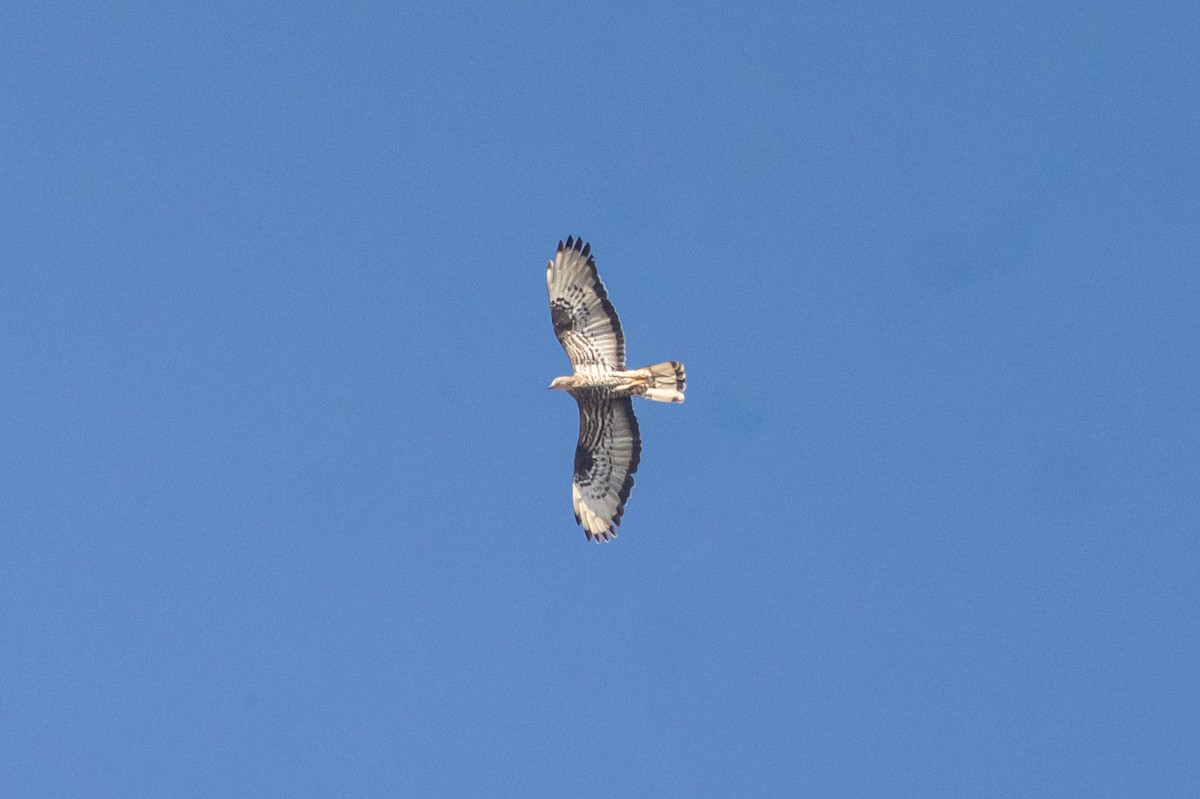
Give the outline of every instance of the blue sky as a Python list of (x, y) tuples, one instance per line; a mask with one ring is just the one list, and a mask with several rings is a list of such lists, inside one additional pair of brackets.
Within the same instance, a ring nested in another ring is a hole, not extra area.
[[(1200, 352), (1200, 32), (1190, 3), (963, 6), (959, 4), (460, 5), (424, 4), (8, 4), (0, 14), (0, 725), (0, 794), (7, 796), (1168, 796), (1200, 791), (1200, 608), (1197, 604)], [(569, 478), (577, 423), (574, 402), (545, 386), (569, 367), (549, 325), (543, 266), (568, 233), (590, 240), (637, 364), (677, 357), (690, 374), (685, 405), (638, 404), (645, 453), (617, 542), (591, 546), (571, 517)]]

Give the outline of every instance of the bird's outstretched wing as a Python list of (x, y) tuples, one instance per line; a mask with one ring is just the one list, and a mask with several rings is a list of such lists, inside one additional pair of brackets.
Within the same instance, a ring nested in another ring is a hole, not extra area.
[(639, 465), (641, 449), (640, 433), (630, 398), (611, 399), (581, 394), (576, 396), (580, 414), (580, 431), (575, 455), (572, 494), (575, 516), (589, 540), (606, 541), (615, 536), (627, 500), (634, 483), (633, 475)]
[(547, 281), (553, 327), (556, 335), (577, 371), (580, 366), (592, 366), (610, 370), (623, 370), (625, 366), (625, 343), (618, 317), (599, 278), (590, 245), (569, 236), (564, 245), (560, 240), (556, 256), (547, 264)]

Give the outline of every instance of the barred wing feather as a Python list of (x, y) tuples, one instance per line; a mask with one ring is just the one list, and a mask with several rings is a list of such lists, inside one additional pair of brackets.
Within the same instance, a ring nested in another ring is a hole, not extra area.
[(547, 264), (547, 281), (554, 332), (578, 372), (580, 367), (595, 367), (607, 371), (625, 369), (625, 343), (619, 320), (599, 277), (589, 243), (568, 237), (565, 244), (560, 240), (556, 256)]
[(634, 482), (633, 476), (640, 462), (641, 444), (639, 429), (630, 398), (612, 399), (582, 395), (576, 397), (580, 414), (580, 431), (575, 455), (572, 494), (576, 521), (583, 527), (588, 540), (607, 541), (614, 537)]

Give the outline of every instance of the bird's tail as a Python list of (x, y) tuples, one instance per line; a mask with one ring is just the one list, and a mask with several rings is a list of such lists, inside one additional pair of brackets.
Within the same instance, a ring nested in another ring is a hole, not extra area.
[(643, 396), (654, 401), (679, 403), (684, 401), (684, 393), (686, 389), (686, 377), (682, 363), (675, 361), (666, 361), (636, 370), (639, 377), (643, 379), (645, 387)]

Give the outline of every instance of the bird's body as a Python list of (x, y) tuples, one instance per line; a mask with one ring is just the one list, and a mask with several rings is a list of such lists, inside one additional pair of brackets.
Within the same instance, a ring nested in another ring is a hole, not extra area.
[(555, 259), (547, 263), (547, 280), (554, 331), (573, 365), (574, 374), (554, 379), (549, 388), (567, 391), (579, 403), (580, 431), (576, 449), (572, 495), (575, 516), (589, 540), (607, 541), (615, 536), (640, 460), (641, 446), (640, 435), (631, 400), (635, 395), (662, 402), (683, 402), (687, 380), (681, 363), (669, 361), (634, 370), (625, 369), (624, 337), (618, 319), (597, 272), (589, 245), (569, 237), (564, 245), (560, 240)]
[[(566, 390), (578, 399), (580, 394), (591, 392), (608, 399), (636, 396), (643, 396), (661, 401), (682, 402), (685, 382), (682, 365), (677, 362), (670, 361), (636, 370), (618, 370), (606, 371), (595, 367), (587, 366), (570, 376), (556, 378), (550, 387), (554, 389)], [(680, 386), (676, 388), (677, 379)]]

